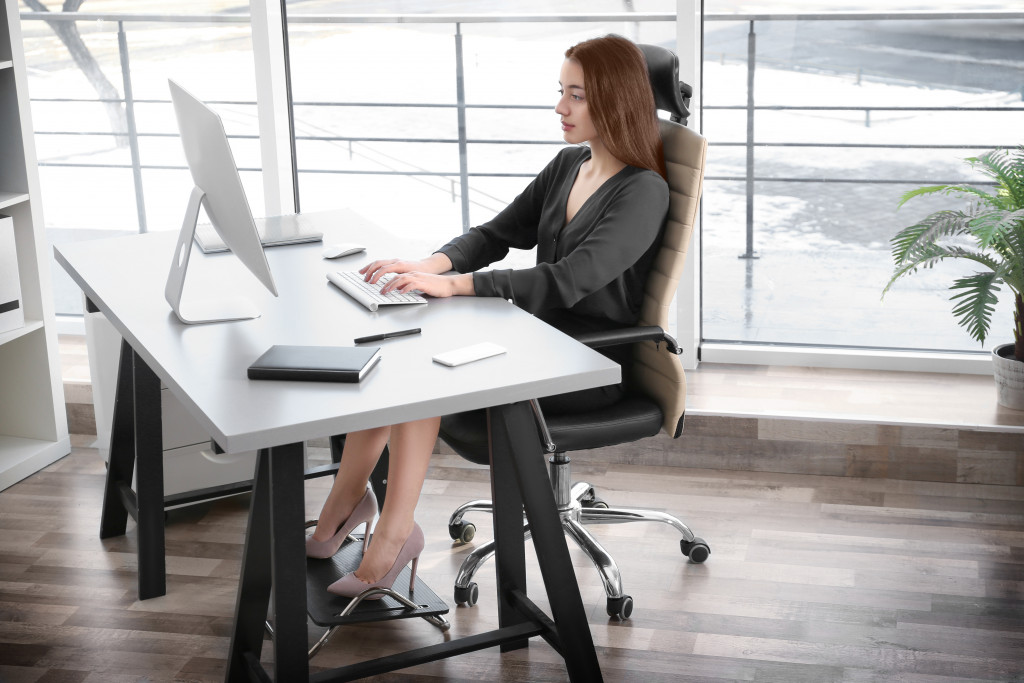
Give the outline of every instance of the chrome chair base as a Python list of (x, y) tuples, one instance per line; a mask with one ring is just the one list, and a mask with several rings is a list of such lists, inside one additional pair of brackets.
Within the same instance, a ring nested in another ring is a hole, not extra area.
[[(708, 545), (677, 518), (666, 513), (652, 510), (610, 507), (596, 496), (594, 488), (586, 482), (570, 483), (570, 459), (563, 453), (557, 453), (549, 459), (549, 473), (564, 533), (589, 557), (600, 575), (607, 598), (607, 611), (610, 616), (626, 620), (632, 611), (632, 598), (623, 592), (620, 570), (614, 560), (595, 537), (585, 528), (584, 524), (613, 524), (644, 521), (665, 523), (679, 531), (682, 537), (680, 544), (683, 553), (696, 563), (704, 563), (710, 552)], [(457, 575), (454, 588), (454, 599), (457, 604), (474, 605), (478, 596), (478, 587), (472, 580), (480, 566), (494, 554), (495, 546), (492, 540), (477, 546), (463, 562)], [(475, 525), (462, 519), (468, 512), (492, 512), (491, 501), (475, 500), (462, 505), (454, 511), (449, 520), (449, 532), (453, 540), (463, 543), (471, 541), (475, 535)], [(524, 536), (530, 537), (529, 524), (524, 521)]]

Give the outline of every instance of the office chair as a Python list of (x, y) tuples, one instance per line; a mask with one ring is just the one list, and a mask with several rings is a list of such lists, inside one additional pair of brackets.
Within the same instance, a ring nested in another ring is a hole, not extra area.
[[(607, 614), (624, 620), (630, 616), (633, 599), (623, 592), (620, 572), (613, 559), (583, 525), (588, 523), (661, 522), (671, 525), (682, 534), (681, 551), (694, 563), (704, 563), (710, 552), (709, 545), (675, 517), (660, 511), (609, 507), (587, 482), (571, 483), (570, 459), (565, 453), (627, 443), (658, 434), (662, 429), (676, 439), (682, 434), (685, 399), (685, 377), (678, 355), (682, 350), (666, 332), (669, 309), (684, 263), (697, 213), (702, 184), (707, 145), (705, 138), (685, 127), (692, 88), (679, 81), (677, 56), (666, 48), (642, 44), (657, 108), (668, 112), (672, 120), (660, 120), (670, 195), (670, 207), (662, 244), (647, 281), (640, 319), (636, 327), (612, 330), (577, 338), (593, 348), (624, 344), (634, 345), (634, 361), (627, 395), (615, 405), (589, 413), (544, 417), (536, 401), (532, 403), (549, 460), (549, 474), (565, 533), (591, 558), (601, 576), (607, 597)], [(489, 463), (486, 411), (472, 411), (442, 418), (440, 436), (461, 456), (480, 465)], [(480, 565), (494, 553), (494, 540), (476, 547), (461, 565), (455, 584), (455, 602), (472, 606), (477, 601), (478, 589), (472, 578)], [(475, 536), (475, 526), (462, 518), (467, 512), (492, 511), (491, 501), (477, 500), (461, 505), (449, 518), (449, 533), (454, 541), (468, 542)]]

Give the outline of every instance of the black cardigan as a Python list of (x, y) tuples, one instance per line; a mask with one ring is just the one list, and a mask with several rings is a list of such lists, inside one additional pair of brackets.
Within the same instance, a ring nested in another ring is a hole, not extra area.
[[(567, 225), (565, 221), (566, 203), (581, 164), (591, 156), (588, 147), (571, 147), (561, 150), (516, 199), (492, 220), (459, 236), (438, 250), (448, 256), (457, 272), (472, 272), (476, 296), (502, 296), (524, 309), (549, 320), (565, 332), (630, 325), (638, 320), (644, 284), (658, 246), (669, 203), (669, 189), (663, 178), (653, 171), (627, 166), (598, 188)], [(509, 248), (529, 249), (537, 246), (537, 265), (533, 268), (483, 271), (478, 270), (507, 256)]]

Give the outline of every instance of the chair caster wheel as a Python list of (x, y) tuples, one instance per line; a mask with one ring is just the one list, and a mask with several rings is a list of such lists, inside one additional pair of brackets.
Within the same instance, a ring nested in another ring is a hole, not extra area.
[(468, 607), (475, 605), (478, 599), (478, 586), (475, 582), (471, 582), (467, 587), (462, 587), (456, 586), (454, 590), (454, 599), (457, 604), (464, 604)]
[(620, 597), (607, 599), (607, 613), (610, 617), (614, 617), (623, 620), (628, 619), (631, 614), (633, 606), (633, 601), (630, 595), (625, 595)]
[(587, 508), (594, 508), (607, 509), (609, 506), (605, 501), (597, 496), (595, 489), (591, 486), (579, 500), (582, 507)]
[(706, 561), (710, 553), (710, 549), (706, 542), (701, 538), (695, 537), (692, 542), (680, 541), (680, 545), (682, 553), (695, 563), (702, 563)]
[(469, 522), (459, 521), (458, 523), (449, 525), (448, 530), (451, 538), (456, 541), (463, 544), (470, 542), (475, 537), (476, 529), (475, 525)]

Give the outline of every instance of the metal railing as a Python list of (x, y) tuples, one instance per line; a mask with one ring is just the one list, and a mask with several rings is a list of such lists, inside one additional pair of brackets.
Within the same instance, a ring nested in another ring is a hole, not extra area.
[[(293, 111), (296, 106), (430, 107), (456, 109), (458, 135), (454, 138), (423, 138), (396, 136), (293, 136), (293, 157), (295, 140), (346, 142), (446, 143), (459, 145), (459, 170), (338, 170), (316, 171), (326, 173), (448, 177), (452, 181), (452, 194), (461, 198), (464, 230), (469, 228), (469, 178), (474, 177), (532, 177), (529, 173), (494, 173), (470, 171), (468, 144), (563, 144), (559, 141), (474, 139), (468, 137), (465, 120), (467, 110), (477, 108), (507, 109), (550, 109), (550, 105), (494, 104), (473, 104), (466, 102), (462, 48), (462, 26), (468, 24), (499, 23), (615, 23), (671, 22), (676, 20), (674, 13), (619, 13), (551, 15), (296, 15), (288, 18), (289, 25), (313, 24), (453, 24), (457, 90), (455, 103), (351, 102), (289, 102)], [(862, 111), (869, 125), (871, 112), (886, 111), (922, 112), (941, 108), (933, 107), (839, 106), (757, 106), (753, 81), (757, 66), (756, 23), (786, 21), (866, 21), (921, 20), (953, 21), (971, 19), (998, 21), (1024, 19), (1022, 11), (918, 12), (851, 12), (796, 14), (705, 14), (704, 22), (745, 22), (749, 24), (746, 56), (747, 80), (746, 104), (731, 107), (704, 103), (704, 110), (729, 109), (746, 111), (746, 135), (743, 141), (729, 142), (709, 141), (712, 147), (744, 146), (746, 153), (746, 168), (744, 176), (708, 176), (706, 180), (741, 181), (746, 185), (746, 258), (754, 258), (754, 182), (891, 183), (937, 184), (945, 181), (934, 179), (904, 179), (794, 178), (760, 177), (755, 174), (754, 149), (761, 147), (816, 147), (820, 148), (865, 147), (884, 149), (971, 149), (1012, 145), (1014, 141), (995, 141), (990, 145), (927, 144), (838, 144), (834, 143), (758, 142), (754, 134), (757, 111)], [(128, 23), (249, 24), (248, 15), (172, 15), (100, 13), (48, 13), (22, 12), (25, 21), (98, 21), (116, 23), (124, 97), (117, 101), (125, 107), (140, 232), (147, 230), (141, 172), (145, 169), (185, 168), (143, 164), (138, 145), (139, 137), (173, 136), (173, 133), (139, 132), (135, 124), (135, 106), (142, 103), (163, 103), (167, 100), (134, 100), (126, 28)], [(955, 107), (942, 109), (956, 111), (1023, 112), (1024, 107)], [(89, 134), (118, 136), (124, 132), (94, 133), (40, 130), (37, 135)], [(51, 102), (111, 101), (98, 99), (69, 99), (46, 99)], [(114, 164), (76, 164), (107, 168), (128, 167)], [(58, 162), (41, 162), (41, 166), (71, 165)], [(296, 189), (299, 170), (294, 162)], [(252, 101), (230, 103), (255, 105)], [(453, 190), (457, 178), (459, 191)]]
[[(532, 177), (527, 173), (499, 173), (473, 172), (469, 171), (468, 144), (563, 144), (557, 141), (470, 139), (467, 135), (465, 112), (470, 109), (550, 109), (551, 105), (491, 104), (471, 104), (466, 101), (462, 47), (462, 25), (492, 23), (617, 23), (670, 22), (675, 20), (675, 14), (630, 12), (626, 13), (507, 15), (455, 15), (443, 14), (389, 15), (297, 15), (288, 18), (288, 24), (454, 24), (457, 102), (432, 104), (397, 102), (299, 102), (288, 100), (291, 111), (297, 106), (376, 107), (412, 108), (419, 107), (448, 108), (457, 110), (458, 134), (453, 140), (444, 138), (323, 136), (293, 135), (291, 139), (296, 203), (298, 207), (298, 173), (305, 172), (297, 167), (295, 149), (295, 140), (347, 142), (451, 143), (459, 146), (459, 168), (458, 172), (421, 170), (381, 171), (350, 171), (336, 170), (316, 172), (346, 174), (458, 177), (459, 192), (451, 191), (461, 197), (463, 229), (469, 230), (469, 177)], [(143, 103), (169, 103), (169, 100), (136, 100), (132, 97), (130, 59), (125, 27), (129, 23), (190, 23), (249, 24), (249, 15), (175, 15), (65, 12), (21, 12), (21, 19), (29, 21), (95, 21), (116, 23), (119, 55), (125, 97), (120, 100), (56, 98), (34, 101), (67, 102), (119, 102), (125, 106), (140, 233), (147, 230), (141, 170), (183, 168), (143, 164), (138, 149), (138, 138), (172, 135), (137, 131), (135, 123), (135, 105)], [(38, 130), (37, 135), (85, 134), (65, 131)], [(71, 166), (57, 162), (41, 162), (39, 166)], [(129, 167), (115, 164), (95, 164), (102, 168)], [(120, 132), (98, 133), (94, 135), (120, 136)], [(209, 104), (227, 104), (221, 101), (210, 100)]]
[(871, 112), (888, 111), (920, 112), (929, 111), (953, 111), (1024, 112), (1024, 107), (904, 107), (863, 105), (859, 106), (760, 106), (756, 104), (754, 81), (757, 63), (757, 41), (756, 22), (803, 21), (887, 21), (916, 20), (954, 21), (970, 19), (991, 21), (1024, 19), (1024, 12), (1012, 11), (983, 10), (966, 12), (854, 12), (705, 15), (704, 22), (748, 22), (746, 59), (747, 77), (746, 105), (725, 106), (703, 103), (703, 110), (744, 110), (746, 114), (745, 141), (739, 142), (708, 141), (710, 147), (744, 146), (746, 152), (745, 176), (737, 177), (707, 175), (705, 180), (740, 181), (745, 183), (746, 207), (745, 234), (745, 251), (739, 257), (749, 259), (757, 258), (754, 246), (754, 184), (759, 181), (778, 182), (795, 182), (934, 185), (955, 182), (941, 179), (910, 179), (890, 180), (870, 178), (783, 177), (758, 177), (755, 172), (755, 149), (772, 147), (840, 148), (913, 149), (975, 149), (1014, 146), (1013, 141), (979, 145), (935, 144), (922, 145), (900, 144), (853, 144), (784, 142), (776, 143), (758, 142), (755, 137), (755, 116), (757, 111), (850, 111), (863, 112), (866, 126), (870, 125)]

